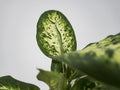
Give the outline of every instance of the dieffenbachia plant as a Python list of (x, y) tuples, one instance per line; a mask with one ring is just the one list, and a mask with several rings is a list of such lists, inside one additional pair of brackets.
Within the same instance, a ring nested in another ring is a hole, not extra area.
[[(60, 12), (55, 10), (49, 10), (51, 11), (47, 11), (42, 14), (39, 19), (37, 25), (37, 32), (36, 36), (38, 45), (43, 53), (47, 56), (51, 58), (54, 56), (63, 55), (61, 54), (72, 52), (70, 51), (75, 51), (76, 49), (76, 40), (74, 32), (72, 27), (70, 23), (66, 17)], [(51, 68), (52, 71), (59, 72), (63, 73), (65, 76), (65, 77), (69, 78), (72, 72), (73, 74), (74, 72), (74, 71), (70, 69), (67, 65), (60, 63), (56, 60), (53, 59), (52, 61)]]
[[(106, 38), (106, 39), (96, 43), (88, 45), (88, 46), (83, 49), (79, 51), (75, 51), (76, 49), (76, 41), (74, 32), (72, 27), (70, 23), (67, 19), (61, 12), (55, 10), (51, 10), (45, 12), (41, 15), (37, 24), (37, 34), (36, 36), (38, 45), (43, 53), (47, 56), (51, 58), (52, 58), (51, 71), (45, 71), (40, 69), (40, 72), (37, 77), (40, 80), (45, 82), (49, 85), (51, 90), (114, 90), (112, 89), (117, 90), (116, 88), (106, 85), (107, 84), (109, 84), (114, 86), (119, 87), (120, 80), (119, 75), (119, 63), (118, 65), (120, 56), (119, 58), (120, 49), (119, 51), (120, 41), (119, 34), (114, 36), (110, 36)], [(104, 83), (98, 82), (100, 81)], [(106, 84), (102, 84), (105, 83), (107, 83)]]
[(82, 71), (93, 78), (110, 85), (112, 85), (116, 87), (120, 88), (120, 32), (119, 34), (113, 35), (111, 35), (106, 38), (105, 39), (95, 43), (92, 43), (85, 47), (84, 49), (67, 54), (66, 54), (59, 56), (54, 57), (55, 59), (63, 62), (67, 64), (73, 68), (78, 70)]
[[(76, 51), (76, 39), (74, 31), (70, 23), (66, 17), (61, 12), (54, 10), (51, 10), (44, 12), (40, 17), (37, 24), (37, 33), (36, 35), (37, 43), (42, 52), (47, 56), (52, 59), (51, 67), (51, 71), (46, 71), (41, 69), (37, 69), (41, 72), (37, 75), (37, 79), (44, 82), (49, 85), (50, 90), (120, 90), (120, 34), (112, 35), (108, 36), (108, 37), (100, 41), (95, 43), (91, 43), (81, 50)], [(40, 90), (40, 88), (34, 85), (17, 80), (10, 76), (2, 76), (4, 77), (0, 77), (0, 90)]]

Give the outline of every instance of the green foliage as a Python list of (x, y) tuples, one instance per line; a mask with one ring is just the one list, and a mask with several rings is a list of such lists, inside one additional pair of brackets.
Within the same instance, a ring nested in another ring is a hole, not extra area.
[(90, 89), (93, 90), (91, 89), (95, 88), (96, 84), (95, 86), (95, 82), (86, 77), (82, 77), (84, 78), (77, 78), (72, 88), (70, 89), (73, 90), (86, 90)]
[(67, 54), (66, 54), (59, 56), (54, 57), (55, 59), (65, 63), (72, 67), (73, 68), (81, 71), (94, 78), (103, 82), (120, 88), (120, 34), (115, 34), (117, 35), (113, 35), (109, 36), (103, 40), (100, 41), (95, 43), (90, 44), (84, 48), (84, 49)]
[[(43, 13), (40, 17), (37, 24), (37, 32), (36, 36), (38, 45), (43, 53), (47, 56), (51, 58), (52, 58), (51, 68), (51, 72), (45, 71), (42, 70), (39, 74), (37, 78), (42, 81), (46, 82), (50, 87), (51, 90), (110, 90), (112, 87), (102, 83), (101, 82), (104, 82), (108, 84), (112, 85), (116, 87), (120, 87), (120, 77), (119, 79), (120, 73), (119, 61), (120, 57), (120, 34), (108, 36), (107, 38), (98, 42), (90, 44), (83, 49), (79, 51), (75, 51), (76, 49), (76, 42), (75, 35), (73, 29), (71, 25), (67, 19), (61, 12), (55, 10), (51, 10)], [(55, 85), (53, 85), (49, 82), (55, 77), (56, 81)], [(90, 76), (95, 79), (97, 79), (95, 80), (92, 79), (87, 77), (83, 78), (81, 77), (89, 75), (87, 76)], [(96, 80), (101, 81), (100, 84), (96, 84), (96, 81)], [(64, 80), (60, 81), (62, 76)], [(59, 77), (56, 75), (60, 74), (60, 76)], [(48, 78), (46, 80), (46, 77), (50, 77)], [(57, 78), (59, 79), (57, 81), (56, 77)], [(65, 87), (63, 84), (64, 81)], [(116, 89), (114, 88), (114, 90), (118, 90)]]
[(27, 83), (19, 81), (10, 76), (2, 76), (4, 77), (0, 77), (0, 90), (40, 90), (37, 86)]
[(37, 24), (37, 32), (36, 36), (38, 45), (42, 51), (46, 56), (50, 57), (63, 54), (63, 53), (67, 53), (72, 51), (75, 50), (76, 50), (76, 42), (75, 35), (73, 29), (71, 25), (67, 19), (61, 12), (54, 10), (50, 10), (45, 12), (40, 16), (40, 17)]
[(72, 88), (70, 89), (73, 90), (120, 90), (120, 89), (112, 86), (108, 85), (105, 84), (95, 80), (89, 77), (83, 77), (85, 76), (78, 78), (77, 78)]
[(67, 81), (63, 74), (61, 73), (53, 72), (45, 71), (40, 69), (39, 71), (41, 72), (37, 75), (38, 80), (39, 80), (43, 81), (49, 85), (50, 89), (51, 90), (66, 90), (67, 86)]
[[(51, 67), (51, 71), (47, 71), (40, 69), (38, 70), (40, 71), (38, 75), (37, 74), (37, 79), (44, 82), (48, 85), (49, 85), (50, 90), (120, 90), (120, 38), (120, 33), (115, 35), (111, 35), (100, 41), (95, 43), (91, 43), (81, 50), (77, 51), (75, 51), (77, 46), (76, 43), (76, 39), (74, 31), (70, 23), (66, 17), (60, 12), (55, 10), (51, 10), (44, 12), (40, 17), (37, 24), (37, 33), (36, 35), (37, 43), (42, 52), (47, 56), (52, 59)], [(2, 76), (4, 77), (0, 77), (0, 90), (40, 90), (37, 86), (27, 83), (19, 81), (15, 79), (10, 76)]]
[[(72, 27), (70, 23), (67, 19), (61, 12), (54, 10), (50, 10), (45, 12), (40, 16), (40, 17), (37, 24), (37, 32), (36, 36), (37, 42), (39, 47), (46, 56), (50, 57), (63, 54), (64, 53), (66, 53), (76, 50), (76, 40), (74, 32)], [(54, 71), (61, 72), (65, 72), (64, 70), (68, 68), (66, 66), (61, 63), (57, 62), (53, 60), (52, 59), (51, 70)]]

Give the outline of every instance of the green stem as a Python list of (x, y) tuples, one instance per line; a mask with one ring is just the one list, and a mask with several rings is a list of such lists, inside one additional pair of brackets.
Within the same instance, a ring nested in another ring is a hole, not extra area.
[(59, 72), (63, 72), (63, 70), (61, 62), (59, 62), (56, 60), (52, 60), (51, 67), (51, 71)]

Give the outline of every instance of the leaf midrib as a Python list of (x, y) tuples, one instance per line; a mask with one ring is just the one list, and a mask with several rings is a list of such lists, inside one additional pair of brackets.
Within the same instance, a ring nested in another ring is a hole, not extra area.
[(48, 19), (49, 21), (55, 25), (58, 36), (59, 37), (60, 37), (59, 41), (60, 45), (60, 54), (63, 54), (64, 52), (62, 45), (62, 37), (56, 24), (56, 22), (51, 21), (53, 20)]

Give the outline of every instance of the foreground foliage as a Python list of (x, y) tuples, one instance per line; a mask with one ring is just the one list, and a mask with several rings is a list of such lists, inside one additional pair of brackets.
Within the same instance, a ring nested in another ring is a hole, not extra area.
[(4, 77), (0, 77), (0, 90), (40, 90), (39, 87), (36, 86), (28, 83), (22, 82), (13, 78), (14, 77), (8, 76), (2, 76)]

